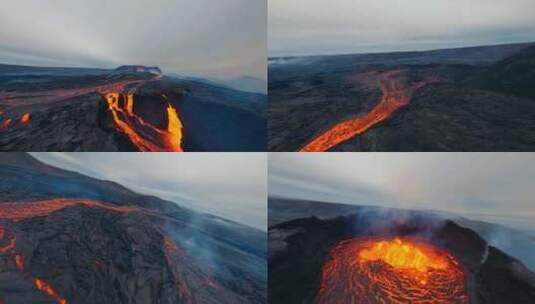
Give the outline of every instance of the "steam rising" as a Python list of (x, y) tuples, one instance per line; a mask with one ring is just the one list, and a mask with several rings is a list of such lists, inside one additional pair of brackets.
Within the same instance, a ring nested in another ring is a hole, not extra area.
[[(483, 219), (495, 216), (495, 221), (508, 225), (516, 222), (520, 228), (528, 229), (526, 218), (535, 218), (535, 209), (531, 199), (534, 195), (532, 182), (535, 178), (535, 155), (507, 153), (401, 153), (309, 154), (295, 155), (283, 153), (270, 154), (269, 194), (275, 196), (359, 205), (371, 205), (400, 208), (408, 208), (438, 210), (460, 214), (478, 219)], [(507, 222), (501, 220), (506, 218)]]

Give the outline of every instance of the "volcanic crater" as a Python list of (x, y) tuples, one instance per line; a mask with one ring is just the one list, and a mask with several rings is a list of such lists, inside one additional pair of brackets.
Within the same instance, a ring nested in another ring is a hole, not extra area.
[[(413, 211), (333, 204), (309, 203), (284, 199), (274, 200), (270, 201), (270, 215), (274, 218), (269, 227), (269, 299), (274, 303), (476, 303), (532, 303), (535, 299), (535, 274), (519, 261), (489, 244), (473, 230), (463, 227), (447, 217), (424, 211)], [(313, 217), (306, 216), (315, 209)]]

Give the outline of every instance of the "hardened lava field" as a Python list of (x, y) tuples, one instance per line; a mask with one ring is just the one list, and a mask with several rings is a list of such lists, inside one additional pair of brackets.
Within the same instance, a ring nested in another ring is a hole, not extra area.
[(431, 303), (468, 303), (468, 295), (465, 282), (465, 274), (454, 257), (444, 250), (422, 241), (406, 238), (355, 238), (340, 242), (330, 253), (330, 259), (322, 266), (320, 290), (317, 295), (316, 303), (412, 303), (416, 304)]

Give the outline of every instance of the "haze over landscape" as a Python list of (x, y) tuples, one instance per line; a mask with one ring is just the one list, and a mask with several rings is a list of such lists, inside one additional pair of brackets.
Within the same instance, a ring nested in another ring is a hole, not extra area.
[(367, 153), (349, 154), (345, 153), (309, 154), (278, 153), (270, 155), (269, 172), (269, 195), (273, 197), (281, 197), (338, 203), (414, 209), (438, 210), (455, 213), (469, 218), (484, 220), (533, 231), (533, 220), (535, 216), (532, 182), (535, 178), (534, 155), (513, 153)]
[(169, 200), (187, 208), (212, 214), (263, 230), (267, 230), (266, 199), (266, 156), (262, 154), (220, 153), (197, 153), (193, 154), (157, 153), (32, 153), (33, 156), (46, 163), (60, 168), (78, 172), (92, 177), (117, 182), (135, 191)]
[(0, 49), (0, 63), (37, 66), (114, 68), (126, 64), (137, 64), (160, 67), (165, 72), (175, 72), (213, 77), (233, 77), (252, 76), (266, 80), (266, 6), (264, 1), (230, 0), (219, 1), (199, 0), (170, 0), (106, 1), (61, 0), (51, 3), (35, 0), (23, 0), (4, 3), (0, 16), (0, 38), (2, 42)]
[(451, 1), (399, 0), (374, 1), (360, 0), (338, 0), (334, 6), (329, 2), (317, 0), (294, 0), (290, 1), (272, 0), (269, 4), (269, 55), (273, 57), (326, 54), (381, 52), (420, 50), (535, 41), (535, 22), (531, 14), (535, 9), (535, 2), (528, 0), (479, 0), (469, 1), (455, 0)]

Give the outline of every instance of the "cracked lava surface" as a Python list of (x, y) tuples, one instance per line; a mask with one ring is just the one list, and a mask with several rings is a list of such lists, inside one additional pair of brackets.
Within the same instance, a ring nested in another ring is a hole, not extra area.
[(455, 258), (443, 249), (419, 240), (406, 238), (394, 238), (362, 237), (340, 242), (330, 253), (330, 259), (323, 266), (321, 272), (321, 284), (316, 299), (316, 303), (390, 303), (437, 304), (456, 303), (463, 304), (468, 303), (468, 296), (464, 272)]

